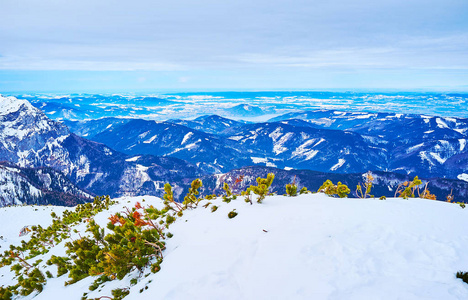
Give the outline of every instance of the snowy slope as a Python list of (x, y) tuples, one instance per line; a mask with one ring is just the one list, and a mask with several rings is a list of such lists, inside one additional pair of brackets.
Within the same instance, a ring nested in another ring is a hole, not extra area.
[[(87, 297), (110, 296), (110, 289), (130, 287), (131, 292), (125, 299), (218, 299), (468, 299), (468, 286), (454, 276), (458, 270), (468, 271), (468, 237), (464, 229), (468, 226), (468, 212), (456, 204), (418, 199), (390, 199), (383, 201), (372, 199), (338, 199), (319, 194), (294, 197), (272, 196), (265, 199), (263, 204), (247, 204), (240, 198), (227, 204), (218, 199), (210, 201), (220, 207), (217, 211), (202, 207), (206, 200), (202, 201), (197, 209), (188, 211), (168, 229), (175, 236), (168, 240), (160, 273), (139, 277), (137, 285), (130, 286), (130, 277), (106, 283), (104, 287), (89, 293)], [(65, 294), (69, 300), (80, 298), (94, 279), (88, 278), (69, 286), (62, 285), (69, 278), (65, 276), (48, 280), (43, 292), (34, 299), (62, 299)], [(2, 248), (11, 241), (18, 242), (14, 237), (17, 227), (12, 228), (10, 215), (15, 211), (19, 221), (14, 223), (46, 223), (51, 221), (44, 215), (31, 219), (37, 213), (28, 207), (0, 209), (0, 230), (7, 239)], [(104, 224), (109, 213), (123, 210), (123, 206), (132, 206), (143, 198), (120, 198), (118, 204), (94, 217), (98, 223)], [(1, 284), (10, 284), (12, 275), (7, 268), (0, 269)], [(145, 196), (145, 204), (161, 205), (159, 199)], [(64, 253), (61, 243), (47, 255)], [(227, 214), (234, 209), (239, 213), (234, 219), (228, 219)], [(84, 223), (77, 226), (84, 233)], [(59, 207), (47, 209), (63, 210)]]
[(38, 204), (43, 205), (48, 204), (72, 206), (89, 201), (92, 196), (85, 191), (80, 189), (69, 180), (61, 173), (50, 168), (45, 167), (39, 168), (21, 168), (4, 162), (0, 162), (0, 207), (9, 205), (28, 204)]
[[(32, 225), (40, 225), (44, 227), (49, 226), (52, 222), (50, 215), (52, 211), (59, 215), (65, 210), (70, 208), (59, 206), (47, 206), (32, 205), (28, 206), (22, 206), (0, 207), (0, 235), (3, 239), (0, 239), (0, 252), (7, 250), (10, 244), (17, 245), (20, 243), (23, 238), (19, 237), (19, 233), (23, 226)], [(4, 272), (8, 270), (8, 268), (1, 268), (0, 277), (5, 274)], [(2, 279), (0, 282), (0, 286), (8, 283), (6, 279)]]
[(26, 199), (35, 200), (43, 196), (42, 192), (37, 188), (30, 183), (27, 179), (19, 175), (19, 170), (5, 166), (0, 165), (0, 207), (10, 205), (16, 205), (24, 203), (20, 200)]

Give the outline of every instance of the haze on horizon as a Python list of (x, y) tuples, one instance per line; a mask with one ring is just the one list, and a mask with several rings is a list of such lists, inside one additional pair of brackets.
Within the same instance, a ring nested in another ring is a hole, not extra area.
[(468, 0), (386, 0), (378, 1), (360, 0), (350, 1), (344, 0), (320, 1), (301, 0), (283, 1), (247, 0), (227, 1), (199, 0), (161, 1), (139, 0), (134, 1), (88, 0), (63, 2), (54, 0), (3, 0), (0, 4), (2, 19), (0, 28), (0, 92), (23, 91), (71, 91), (213, 90), (385, 89), (400, 90), (437, 90), (468, 91)]

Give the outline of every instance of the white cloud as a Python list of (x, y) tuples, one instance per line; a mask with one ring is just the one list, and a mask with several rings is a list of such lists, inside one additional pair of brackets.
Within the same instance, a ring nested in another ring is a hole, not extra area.
[[(322, 1), (298, 0), (228, 0), (224, 1), (204, 0), (195, 1), (187, 0), (170, 1), (148, 0), (86, 0), (65, 2), (53, 0), (1, 0), (0, 7), (2, 18), (0, 25), (0, 70), (70, 70), (93, 71), (136, 71), (179, 72), (172, 80), (185, 86), (202, 83), (200, 73), (220, 85), (219, 72), (230, 72), (224, 80), (228, 85), (247, 81), (260, 85), (268, 75), (272, 77), (268, 85), (275, 86), (288, 80), (309, 82), (323, 78), (324, 70), (334, 71), (403, 70), (426, 70), (435, 74), (444, 70), (465, 72), (468, 68), (468, 17), (468, 0), (380, 0), (344, 0)], [(304, 70), (310, 70), (305, 79), (290, 76)], [(446, 82), (454, 82), (454, 76), (445, 78)], [(249, 72), (256, 75), (245, 76)], [(188, 77), (197, 79), (187, 81)], [(334, 86), (334, 78), (330, 85)]]

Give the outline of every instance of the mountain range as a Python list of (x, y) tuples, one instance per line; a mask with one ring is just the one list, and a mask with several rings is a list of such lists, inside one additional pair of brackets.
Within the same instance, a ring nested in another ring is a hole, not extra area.
[(456, 178), (468, 170), (467, 154), (468, 124), (467, 119), (448, 118), (420, 115), (410, 115), (383, 113), (352, 113), (328, 110), (319, 110), (289, 114), (261, 123), (240, 122), (216, 116), (207, 116), (190, 121), (178, 120), (170, 120), (163, 122), (107, 118), (80, 122), (73, 127), (76, 132), (84, 132), (89, 128), (94, 128), (89, 138), (129, 155), (140, 154), (147, 154), (176, 157), (198, 165), (205, 172), (224, 172), (230, 169), (253, 165), (260, 165), (276, 167), (282, 169), (308, 169), (322, 172), (353, 173), (375, 170), (430, 177)]
[(200, 174), (197, 167), (177, 158), (165, 157), (143, 156), (133, 157), (116, 151), (103, 144), (88, 140), (70, 132), (66, 126), (50, 119), (41, 111), (33, 106), (27, 101), (10, 97), (0, 99), (0, 161), (7, 161), (25, 169), (30, 168), (49, 167), (61, 173), (80, 188), (93, 194), (108, 194), (112, 196), (145, 194), (149, 193), (162, 194), (162, 185), (168, 181), (176, 186), (176, 194), (182, 193), (177, 188), (177, 182), (186, 177), (194, 177)]
[[(172, 119), (161, 121), (114, 117), (76, 121), (69, 120), (55, 121), (27, 101), (3, 96), (0, 100), (0, 161), (6, 161), (10, 169), (4, 169), (4, 177), (14, 178), (11, 168), (32, 173), (39, 168), (49, 168), (58, 174), (54, 178), (66, 178), (74, 189), (60, 185), (50, 185), (49, 192), (61, 193), (72, 190), (81, 192), (67, 193), (76, 200), (65, 200), (70, 204), (82, 201), (82, 195), (109, 195), (113, 197), (127, 195), (163, 195), (163, 184), (169, 182), (174, 188), (176, 198), (180, 199), (193, 179), (200, 177), (206, 181), (206, 192), (212, 191), (219, 192), (219, 182), (213, 178), (225, 178), (242, 172), (256, 175), (244, 177), (244, 186), (268, 169), (282, 179), (276, 182), (284, 186), (295, 178), (311, 189), (316, 189), (327, 178), (335, 178), (354, 186), (362, 180), (362, 173), (372, 170), (382, 181), (377, 190), (381, 195), (393, 195), (396, 184), (418, 175), (423, 178), (431, 178), (432, 191), (442, 200), (452, 189), (459, 202), (467, 200), (465, 182), (460, 180), (468, 177), (468, 154), (466, 144), (468, 129), (468, 119), (385, 113), (346, 112), (333, 110), (304, 111), (282, 115), (266, 122), (255, 123), (229, 119), (215, 115), (202, 116), (192, 120)], [(38, 200), (23, 200), (26, 196), (19, 197), (21, 203), (37, 202), (52, 203), (57, 200), (37, 196), (37, 192), (21, 180), (15, 175), (16, 188), (9, 188), (9, 195), (34, 194)], [(14, 203), (10, 196), (2, 205)], [(38, 189), (37, 181), (30, 186)]]

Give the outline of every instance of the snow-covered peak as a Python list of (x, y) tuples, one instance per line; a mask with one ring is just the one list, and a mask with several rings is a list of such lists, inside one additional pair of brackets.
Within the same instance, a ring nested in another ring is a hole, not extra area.
[(1, 95), (0, 96), (0, 116), (3, 116), (17, 111), (22, 107), (24, 107), (28, 109), (34, 109), (34, 107), (26, 100), (21, 100), (14, 97), (5, 97)]
[(35, 167), (44, 165), (43, 161), (50, 159), (43, 156), (51, 157), (55, 162), (60, 154), (63, 156), (63, 151), (58, 148), (62, 148), (58, 145), (63, 142), (70, 133), (66, 126), (50, 119), (40, 110), (31, 105), (27, 100), (21, 100), (14, 97), (6, 97), (0, 96), (0, 160), (9, 161), (24, 167)]

